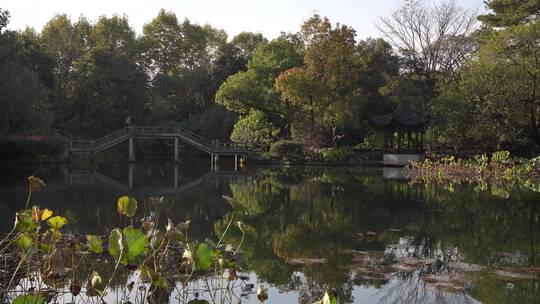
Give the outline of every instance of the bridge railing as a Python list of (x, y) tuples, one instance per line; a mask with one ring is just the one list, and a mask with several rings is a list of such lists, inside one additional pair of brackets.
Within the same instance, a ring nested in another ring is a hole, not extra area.
[(101, 137), (93, 141), (93, 147), (98, 147), (102, 145), (110, 142), (115, 139), (122, 137), (124, 135), (130, 133), (129, 128), (124, 128), (119, 130), (118, 130)]
[(217, 150), (241, 150), (243, 151), (249, 149), (248, 145), (243, 143), (227, 142), (213, 141), (212, 143), (212, 147)]
[(247, 151), (250, 147), (244, 143), (224, 142), (215, 140), (211, 140), (190, 130), (176, 126), (130, 126), (110, 133), (95, 140), (79, 140), (71, 141), (68, 148), (75, 149), (83, 149), (90, 150), (95, 149), (112, 142), (116, 139), (122, 138), (126, 135), (159, 135), (168, 134), (172, 135), (176, 134), (180, 134), (202, 145), (211, 150), (236, 150)]
[(187, 129), (179, 127), (155, 126), (135, 126), (131, 127), (128, 127), (130, 133), (133, 133), (138, 135), (142, 135), (171, 134), (176, 134), (178, 133), (184, 135), (184, 136), (202, 144), (207, 147), (211, 145), (211, 140)]
[(93, 147), (92, 142), (91, 140), (74, 140), (69, 143), (69, 148), (80, 148), (89, 149)]
[(177, 131), (188, 136), (198, 140), (209, 146), (209, 144), (210, 146), (212, 141), (211, 140), (207, 138), (188, 129), (186, 129), (182, 127), (176, 127)]

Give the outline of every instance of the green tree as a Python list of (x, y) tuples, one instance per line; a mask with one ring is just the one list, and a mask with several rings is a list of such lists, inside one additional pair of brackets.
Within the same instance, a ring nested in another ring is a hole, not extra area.
[(479, 133), (495, 137), (495, 145), (499, 146), (506, 143), (532, 142), (540, 147), (540, 102), (538, 95), (540, 88), (540, 49), (537, 44), (540, 37), (540, 23), (537, 21), (526, 24), (518, 25), (498, 32), (490, 38), (480, 49), (477, 60), (471, 62), (465, 70), (461, 84), (461, 89), (468, 100), (473, 103), (478, 110), (478, 114), (475, 119), (480, 127)]
[(54, 114), (54, 119), (53, 126), (59, 129), (62, 134), (72, 134), (73, 130), (64, 130), (65, 122), (70, 119), (70, 112), (69, 108), (72, 103), (72, 99), (74, 92), (74, 84), (73, 80), (75, 63), (90, 49), (90, 37), (91, 25), (85, 18), (81, 17), (74, 23), (66, 14), (55, 16), (44, 26), (38, 38), (38, 42), (41, 46), (45, 55), (51, 60), (51, 66), (49, 70), (51, 79), (47, 83), (50, 89), (50, 100), (51, 110)]
[(153, 120), (169, 123), (173, 123), (189, 119), (193, 122), (197, 116), (214, 113), (211, 108), (216, 91), (219, 85), (225, 78), (243, 68), (246, 63), (238, 63), (239, 57), (238, 50), (230, 47), (226, 40), (226, 33), (207, 25), (203, 26), (192, 23), (187, 19), (180, 23), (174, 13), (161, 10), (156, 18), (144, 26), (141, 42), (142, 60), (152, 81), (151, 90), (152, 108), (159, 111), (154, 111)]
[(162, 9), (158, 14), (151, 22), (144, 25), (143, 30), (143, 36), (141, 40), (143, 51), (143, 59), (150, 73), (155, 74), (159, 72), (167, 74), (175, 72), (179, 67), (175, 65), (179, 64), (181, 54), (179, 49), (181, 45), (182, 36), (181, 27), (175, 14)]
[(254, 110), (252, 111), (246, 116), (241, 117), (235, 125), (230, 138), (232, 141), (251, 145), (257, 147), (267, 147), (279, 133), (279, 129), (273, 126), (272, 124), (262, 112)]
[(246, 32), (242, 32), (235, 36), (232, 40), (232, 44), (237, 47), (240, 51), (240, 55), (247, 61), (254, 55), (256, 50), (259, 46), (259, 45), (268, 43), (268, 41), (263, 35), (259, 33)]
[(90, 47), (90, 25), (86, 19), (82, 17), (74, 24), (66, 14), (56, 16), (48, 22), (43, 28), (41, 32), (40, 38), (46, 53), (53, 58), (55, 62), (54, 71), (55, 77), (59, 84), (66, 82), (70, 70), (72, 70), (74, 62), (82, 56)]
[(71, 91), (63, 111), (62, 120), (57, 122), (58, 128), (64, 132), (88, 138), (94, 138), (123, 127), (126, 118), (131, 115), (135, 123), (143, 122), (143, 112), (148, 101), (148, 77), (137, 60), (137, 44), (134, 31), (130, 26), (126, 17), (114, 16), (110, 18), (101, 17), (90, 31), (90, 42), (91, 48), (80, 58), (73, 63), (73, 72), (70, 72), (69, 81), (67, 85)]
[(138, 45), (135, 35), (135, 31), (132, 29), (126, 16), (121, 16), (115, 15), (109, 18), (104, 16), (99, 18), (95, 25), (92, 26), (90, 33), (91, 50), (104, 50), (131, 57), (136, 55)]
[(379, 91), (386, 85), (388, 74), (397, 74), (397, 58), (392, 55), (390, 46), (382, 40), (368, 40), (357, 44), (355, 31), (350, 27), (343, 25), (332, 26), (327, 18), (315, 15), (302, 26), (301, 35), (305, 48), (304, 66), (300, 68), (293, 68), (281, 74), (276, 81), (276, 87), (281, 93), (283, 98), (292, 105), (300, 109), (294, 120), (295, 124), (296, 136), (304, 140), (304, 144), (319, 146), (324, 143), (319, 139), (326, 137), (326, 142), (332, 142), (336, 145), (336, 139), (348, 130), (349, 136), (356, 131), (364, 129), (373, 109), (388, 108), (380, 105), (386, 100)]
[[(36, 132), (43, 133), (49, 126), (51, 117), (48, 108), (48, 91), (42, 83), (38, 73), (34, 71), (34, 67), (32, 63), (22, 47), (20, 34), (12, 31), (4, 31), (0, 33), (0, 103), (2, 106), (2, 111), (0, 114), (0, 134), (27, 133)], [(5, 27), (8, 23), (9, 19), (9, 14), (5, 11), (0, 10), (1, 27)]]
[(540, 15), (540, 1), (536, 0), (489, 0), (485, 2), (487, 6), (492, 12), (485, 15), (479, 16), (479, 20), (490, 26), (497, 27), (506, 27), (525, 23), (537, 20)]
[(237, 113), (241, 116), (245, 116), (249, 115), (251, 111), (260, 111), (275, 126), (286, 133), (288, 133), (288, 123), (289, 108), (274, 87), (274, 83), (277, 76), (283, 71), (301, 64), (302, 60), (293, 45), (287, 41), (282, 39), (277, 39), (267, 44), (260, 44), (249, 62), (247, 71), (242, 71), (229, 77), (221, 86), (216, 94), (216, 102)]
[(69, 119), (58, 125), (64, 130), (69, 130), (74, 134), (89, 138), (100, 136), (125, 126), (125, 120), (128, 116), (132, 116), (134, 122), (140, 124), (144, 122), (142, 114), (147, 102), (147, 79), (146, 75), (139, 65), (127, 56), (121, 55), (105, 50), (95, 50), (76, 64), (76, 71), (73, 77), (74, 94), (69, 109)]

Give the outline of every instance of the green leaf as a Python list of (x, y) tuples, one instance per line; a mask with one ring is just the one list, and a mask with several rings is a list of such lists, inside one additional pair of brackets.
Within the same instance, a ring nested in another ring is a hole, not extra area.
[(135, 198), (126, 196), (123, 196), (118, 199), (118, 205), (117, 209), (119, 214), (124, 215), (128, 217), (132, 217), (135, 215), (137, 208), (138, 203), (137, 202)]
[(148, 278), (153, 286), (158, 287), (165, 288), (165, 289), (169, 287), (169, 283), (158, 273), (150, 269), (143, 265), (140, 269), (141, 269), (141, 273), (144, 277)]
[(55, 216), (47, 220), (47, 224), (52, 228), (56, 229), (60, 229), (65, 225), (68, 223), (66, 218), (65, 218), (61, 216)]
[(201, 243), (197, 248), (196, 253), (195, 266), (197, 270), (201, 270), (203, 271), (208, 269), (211, 267), (213, 260), (213, 253), (206, 243)]
[(41, 250), (43, 253), (47, 253), (51, 251), (51, 246), (49, 244), (41, 243), (40, 246)]
[(98, 254), (103, 252), (103, 242), (100, 237), (93, 235), (87, 235), (87, 245), (90, 250)]
[(146, 235), (139, 230), (132, 227), (127, 227), (122, 231), (115, 229), (112, 231), (109, 237), (109, 252), (115, 259), (119, 259), (122, 264), (134, 263), (139, 256), (145, 255), (148, 251), (149, 241)]
[(126, 227), (123, 231), (124, 244), (128, 245), (127, 246), (127, 253), (126, 251), (127, 261), (130, 263), (135, 262), (138, 257), (142, 255), (146, 255), (148, 251), (149, 240), (146, 235), (139, 230), (132, 227)]
[(17, 238), (16, 243), (17, 247), (23, 251), (26, 252), (30, 249), (34, 242), (33, 241), (31, 238), (25, 235), (22, 235)]
[(111, 256), (118, 260), (118, 259), (122, 258), (121, 256), (124, 249), (123, 240), (122, 241), (123, 238), (121, 230), (117, 228), (111, 231), (108, 241), (109, 245), (109, 252)]
[(44, 297), (40, 294), (28, 294), (24, 295), (21, 295), (15, 298), (12, 304), (44, 304), (45, 302)]
[(34, 229), (35, 228), (35, 224), (32, 220), (32, 211), (29, 209), (16, 213), (15, 225), (15, 229), (18, 231), (29, 231)]

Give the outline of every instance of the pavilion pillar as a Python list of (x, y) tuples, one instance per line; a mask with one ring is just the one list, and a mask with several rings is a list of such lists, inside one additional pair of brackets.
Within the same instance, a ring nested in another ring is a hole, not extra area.
[(133, 164), (129, 164), (129, 168), (128, 185), (130, 189), (133, 188), (134, 184), (135, 172), (135, 164), (131, 163)]
[(135, 160), (135, 154), (134, 139), (133, 137), (129, 137), (129, 160), (130, 162), (134, 162)]
[(179, 166), (180, 165), (176, 164), (174, 166), (174, 188), (176, 189), (178, 188), (179, 180)]
[(397, 138), (397, 151), (399, 152), (401, 151), (402, 139), (402, 134), (399, 129), (398, 131)]
[(408, 143), (407, 144), (407, 148), (409, 151), (412, 150), (411, 141), (412, 143), (411, 138), (411, 131), (409, 130), (407, 134), (407, 139)]
[(175, 162), (179, 162), (179, 138), (177, 137), (175, 137), (174, 146), (174, 160)]
[(219, 154), (211, 154), (211, 171), (218, 171)]

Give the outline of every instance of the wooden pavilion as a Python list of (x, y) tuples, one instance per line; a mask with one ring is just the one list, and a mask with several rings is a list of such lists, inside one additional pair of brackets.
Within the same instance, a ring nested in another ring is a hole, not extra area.
[(403, 165), (408, 164), (410, 160), (418, 161), (423, 159), (424, 151), (423, 145), (425, 128), (428, 121), (426, 117), (409, 106), (408, 103), (403, 102), (398, 105), (391, 113), (372, 117), (371, 122), (385, 131), (384, 163), (390, 165)]

